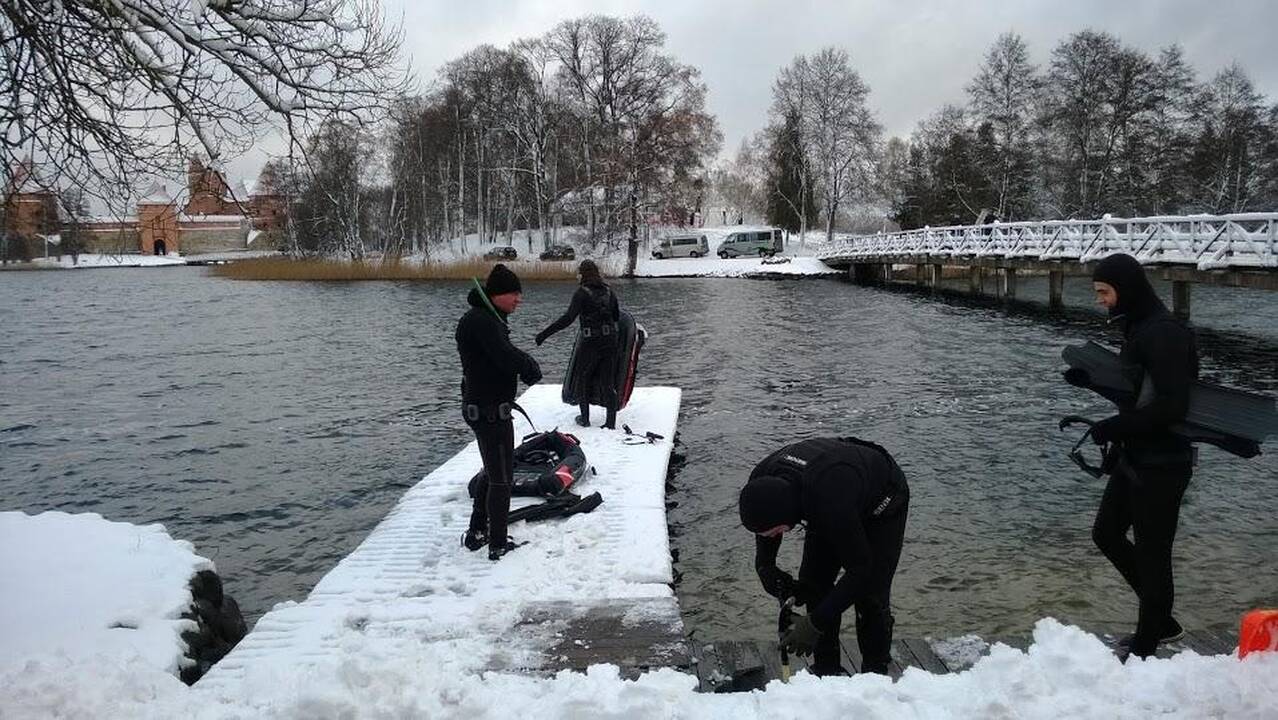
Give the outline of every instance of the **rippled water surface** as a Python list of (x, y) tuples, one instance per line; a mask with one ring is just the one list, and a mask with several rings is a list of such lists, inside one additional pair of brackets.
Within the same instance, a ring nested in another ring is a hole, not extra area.
[[(214, 560), (246, 611), (257, 616), (278, 601), (303, 598), (319, 577), (356, 546), (408, 487), (471, 440), (456, 414), (459, 374), (452, 334), (467, 289), (460, 283), (235, 283), (185, 269), (0, 274), (0, 509), (92, 511), (117, 520), (160, 523)], [(894, 598), (899, 631), (912, 636), (1021, 631), (1043, 614), (1083, 623), (1127, 622), (1134, 617), (1135, 599), (1091, 545), (1089, 532), (1102, 485), (1077, 471), (1065, 456), (1071, 442), (1054, 428), (1062, 413), (1102, 414), (1106, 405), (1059, 381), (1059, 350), (1066, 342), (1104, 338), (1099, 319), (1083, 312), (1061, 316), (824, 281), (706, 280), (617, 282), (618, 293), (652, 333), (641, 364), (641, 383), (684, 387), (678, 450), (686, 459), (672, 479), (670, 521), (681, 579), (677, 588), (688, 625), (702, 638), (768, 637), (775, 625), (774, 607), (752, 576), (752, 538), (737, 526), (736, 493), (753, 464), (779, 444), (821, 434), (858, 434), (888, 446), (910, 477), (913, 504)], [(1187, 624), (1233, 622), (1242, 609), (1278, 601), (1277, 463), (1272, 454), (1247, 462), (1208, 448), (1185, 502), (1176, 553), (1178, 614)], [(1278, 294), (1196, 287), (1194, 300), (1207, 374), (1239, 386), (1278, 392)], [(531, 335), (566, 307), (571, 285), (526, 286), (525, 304), (513, 319), (516, 341), (531, 347)], [(562, 374), (564, 341), (537, 351), (549, 378)], [(798, 537), (786, 541), (783, 558), (797, 564)], [(1047, 294), (1031, 280), (1020, 283), (1023, 298)], [(1071, 302), (1087, 303), (1085, 283), (1068, 288)]]

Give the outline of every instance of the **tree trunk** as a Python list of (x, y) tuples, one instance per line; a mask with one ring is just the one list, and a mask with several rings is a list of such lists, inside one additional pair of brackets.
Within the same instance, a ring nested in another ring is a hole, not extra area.
[(627, 263), (625, 276), (629, 278), (634, 278), (636, 269), (638, 253), (637, 219), (638, 211), (638, 200), (637, 195), (632, 184), (630, 208), (630, 228), (627, 252)]

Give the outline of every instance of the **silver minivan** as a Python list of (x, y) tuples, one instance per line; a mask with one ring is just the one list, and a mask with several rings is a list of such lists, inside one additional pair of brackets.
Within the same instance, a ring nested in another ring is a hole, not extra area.
[(765, 229), (743, 229), (734, 231), (727, 235), (718, 248), (718, 256), (723, 259), (744, 256), (774, 256), (783, 249), (784, 230), (777, 228), (767, 228)]
[(708, 242), (705, 235), (688, 235), (674, 235), (661, 239), (656, 248), (652, 250), (652, 257), (656, 259), (682, 257), (703, 257), (709, 254)]

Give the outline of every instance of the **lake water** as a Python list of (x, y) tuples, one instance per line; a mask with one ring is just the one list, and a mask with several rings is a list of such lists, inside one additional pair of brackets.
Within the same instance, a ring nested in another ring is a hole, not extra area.
[[(1, 274), (0, 284), (0, 509), (89, 511), (132, 523), (159, 522), (212, 559), (248, 615), (258, 616), (278, 601), (302, 599), (318, 579), (359, 543), (407, 488), (472, 440), (457, 414), (459, 371), (452, 331), (465, 306), (463, 283), (242, 283), (210, 277), (200, 268)], [(1107, 337), (1099, 316), (1081, 309), (1061, 315), (823, 280), (681, 280), (618, 281), (613, 287), (652, 335), (641, 362), (640, 384), (676, 384), (684, 389), (679, 435), (669, 517), (684, 618), (699, 638), (770, 637), (775, 629), (775, 605), (759, 588), (752, 569), (753, 538), (737, 524), (736, 495), (752, 465), (780, 444), (816, 435), (857, 434), (892, 450), (912, 483), (912, 508), (893, 598), (900, 635), (1022, 632), (1045, 614), (1088, 625), (1133, 621), (1136, 601), (1090, 542), (1090, 525), (1103, 486), (1077, 470), (1065, 456), (1074, 438), (1056, 431), (1058, 417), (1073, 412), (1100, 418), (1108, 409), (1104, 402), (1059, 380), (1063, 344)], [(1208, 447), (1185, 501), (1176, 551), (1178, 617), (1188, 625), (1233, 622), (1244, 608), (1273, 605), (1278, 581), (1278, 524), (1274, 518), (1278, 465), (1271, 453), (1247, 462)], [(1194, 304), (1206, 377), (1278, 394), (1278, 293), (1195, 287)], [(571, 284), (527, 284), (524, 307), (512, 318), (515, 342), (531, 348), (533, 334), (566, 308)], [(568, 333), (536, 351), (549, 379), (562, 376)], [(1088, 303), (1087, 283), (1071, 282), (1066, 298), (1078, 307)], [(1021, 298), (1045, 298), (1041, 281), (1021, 279)], [(786, 541), (782, 561), (797, 565), (798, 537)]]

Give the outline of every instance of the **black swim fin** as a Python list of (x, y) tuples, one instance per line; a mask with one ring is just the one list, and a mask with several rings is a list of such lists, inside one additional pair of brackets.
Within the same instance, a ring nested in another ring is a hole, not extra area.
[[(1260, 454), (1259, 444), (1271, 436), (1278, 435), (1278, 402), (1270, 396), (1225, 387), (1197, 380), (1191, 387), (1189, 407), (1184, 421), (1168, 428), (1174, 433), (1194, 442), (1206, 442), (1245, 459)], [(1118, 354), (1094, 342), (1081, 345), (1067, 346), (1061, 356), (1069, 366), (1080, 386), (1085, 387), (1120, 405), (1141, 405), (1137, 390), (1122, 374)]]
[(596, 492), (584, 498), (569, 492), (540, 503), (523, 507), (510, 511), (508, 521), (512, 523), (522, 520), (531, 522), (549, 519), (565, 517), (577, 514), (590, 512), (603, 503), (600, 493)]

